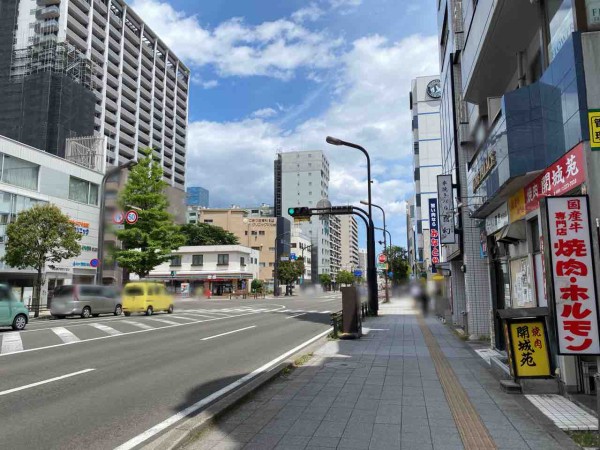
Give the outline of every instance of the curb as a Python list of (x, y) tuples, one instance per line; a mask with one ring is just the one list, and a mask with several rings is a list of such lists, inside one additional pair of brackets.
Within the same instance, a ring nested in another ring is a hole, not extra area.
[(199, 433), (210, 427), (214, 423), (215, 419), (246, 399), (249, 395), (280, 375), (287, 369), (293, 367), (294, 362), (297, 358), (321, 347), (327, 342), (327, 335), (326, 335), (308, 345), (275, 366), (267, 372), (260, 375), (253, 380), (217, 401), (198, 414), (194, 416), (189, 417), (173, 428), (160, 436), (153, 441), (145, 445), (138, 447), (147, 450), (174, 450), (182, 448), (188, 442), (189, 438), (192, 433)]

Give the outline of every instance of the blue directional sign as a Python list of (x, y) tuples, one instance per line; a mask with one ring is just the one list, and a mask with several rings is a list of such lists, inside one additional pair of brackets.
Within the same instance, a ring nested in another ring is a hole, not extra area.
[(391, 278), (393, 277), (393, 272), (391, 271), (388, 272), (388, 277)]
[(294, 261), (297, 260), (297, 255), (295, 253), (291, 253), (290, 255), (290, 259)]
[(363, 273), (362, 270), (355, 270), (354, 272), (354, 276), (357, 277), (361, 277)]

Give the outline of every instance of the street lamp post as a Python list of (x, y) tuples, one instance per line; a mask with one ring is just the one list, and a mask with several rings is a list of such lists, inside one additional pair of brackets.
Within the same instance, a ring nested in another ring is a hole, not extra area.
[[(367, 257), (374, 263), (370, 265), (372, 270), (368, 270), (367, 276), (370, 290), (371, 290), (371, 303), (368, 307), (373, 315), (377, 315), (378, 311), (377, 273), (374, 266), (375, 256), (375, 242), (374, 231), (372, 227), (368, 227), (367, 246)], [(366, 149), (359, 145), (341, 140), (327, 135), (326, 142), (332, 145), (341, 146), (345, 146), (357, 149), (365, 155), (367, 162), (368, 194), (368, 214), (370, 219), (372, 219), (371, 170), (370, 157)]]
[(104, 257), (104, 244), (105, 222), (105, 194), (106, 184), (109, 178), (122, 170), (131, 168), (137, 164), (136, 160), (131, 160), (125, 163), (107, 170), (104, 175), (101, 182), (100, 205), (99, 235), (98, 238), (98, 256), (99, 262), (96, 275), (96, 284), (101, 285), (103, 284), (103, 267), (105, 262)]
[[(383, 217), (383, 226), (384, 248), (385, 252), (387, 248), (387, 244), (386, 231), (387, 231), (386, 224), (386, 217), (384, 209), (380, 206), (376, 204), (371, 205), (381, 210)], [(387, 303), (389, 302), (388, 281), (388, 275), (387, 270), (384, 270), (385, 290), (385, 302)], [(367, 205), (370, 203), (363, 200), (361, 200), (361, 204)]]

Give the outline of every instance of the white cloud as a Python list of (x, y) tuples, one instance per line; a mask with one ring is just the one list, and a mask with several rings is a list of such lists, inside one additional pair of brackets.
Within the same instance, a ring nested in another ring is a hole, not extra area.
[(302, 8), (294, 12), (291, 16), (292, 19), (297, 22), (315, 21), (322, 17), (325, 12), (315, 3), (311, 3), (308, 7)]
[(274, 116), (277, 115), (277, 111), (275, 109), (268, 107), (270, 108), (264, 108), (254, 111), (251, 115), (252, 117), (257, 118), (269, 118)]
[(349, 7), (356, 7), (362, 4), (362, 0), (329, 0), (330, 5), (334, 8)]
[[(199, 67), (209, 65), (213, 66), (221, 76), (268, 76), (286, 79), (292, 78), (296, 69), (303, 68), (314, 70), (330, 67), (334, 62), (338, 51), (343, 43), (342, 39), (334, 38), (323, 32), (312, 31), (293, 21), (284, 19), (261, 23), (255, 26), (245, 23), (242, 18), (233, 18), (222, 23), (212, 30), (203, 26), (197, 16), (190, 16), (176, 10), (167, 2), (159, 0), (134, 0), (132, 6), (148, 24), (173, 50), (178, 56), (193, 66)], [(302, 12), (301, 17), (307, 18), (314, 17), (317, 12), (315, 8), (312, 12)]]
[(191, 82), (195, 85), (201, 86), (204, 89), (211, 89), (218, 86), (219, 84), (218, 80), (205, 80), (201, 77), (198, 75), (193, 73), (191, 77)]

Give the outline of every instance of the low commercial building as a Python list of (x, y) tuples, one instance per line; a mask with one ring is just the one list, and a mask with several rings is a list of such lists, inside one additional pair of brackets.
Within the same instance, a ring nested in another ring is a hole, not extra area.
[(312, 283), (311, 271), (312, 259), (311, 247), (312, 248), (310, 237), (304, 234), (300, 228), (295, 225), (292, 230), (292, 234), (290, 248), (290, 257), (303, 258), (304, 262), (304, 273), (299, 282), (299, 284), (303, 285)]
[[(5, 254), (6, 233), (7, 225), (15, 220), (19, 213), (39, 203), (49, 203), (58, 206), (64, 214), (68, 215), (82, 237), (80, 242), (81, 252), (79, 256), (53, 264), (48, 264), (45, 269), (46, 282), (42, 290), (41, 306), (46, 306), (48, 291), (63, 284), (82, 283), (91, 283), (95, 281), (96, 269), (91, 261), (98, 257), (99, 188), (103, 176), (101, 172), (91, 170), (56, 156), (4, 137), (0, 137), (0, 258)], [(0, 282), (10, 284), (16, 296), (27, 304), (30, 304), (36, 272), (32, 269), (15, 269), (0, 261)]]
[(213, 296), (227, 295), (238, 290), (249, 292), (252, 280), (259, 278), (259, 251), (240, 245), (225, 245), (221, 246), (184, 246), (173, 252), (171, 261), (162, 264), (154, 268), (146, 279), (162, 281), (175, 292), (192, 295), (202, 295), (208, 291)]

